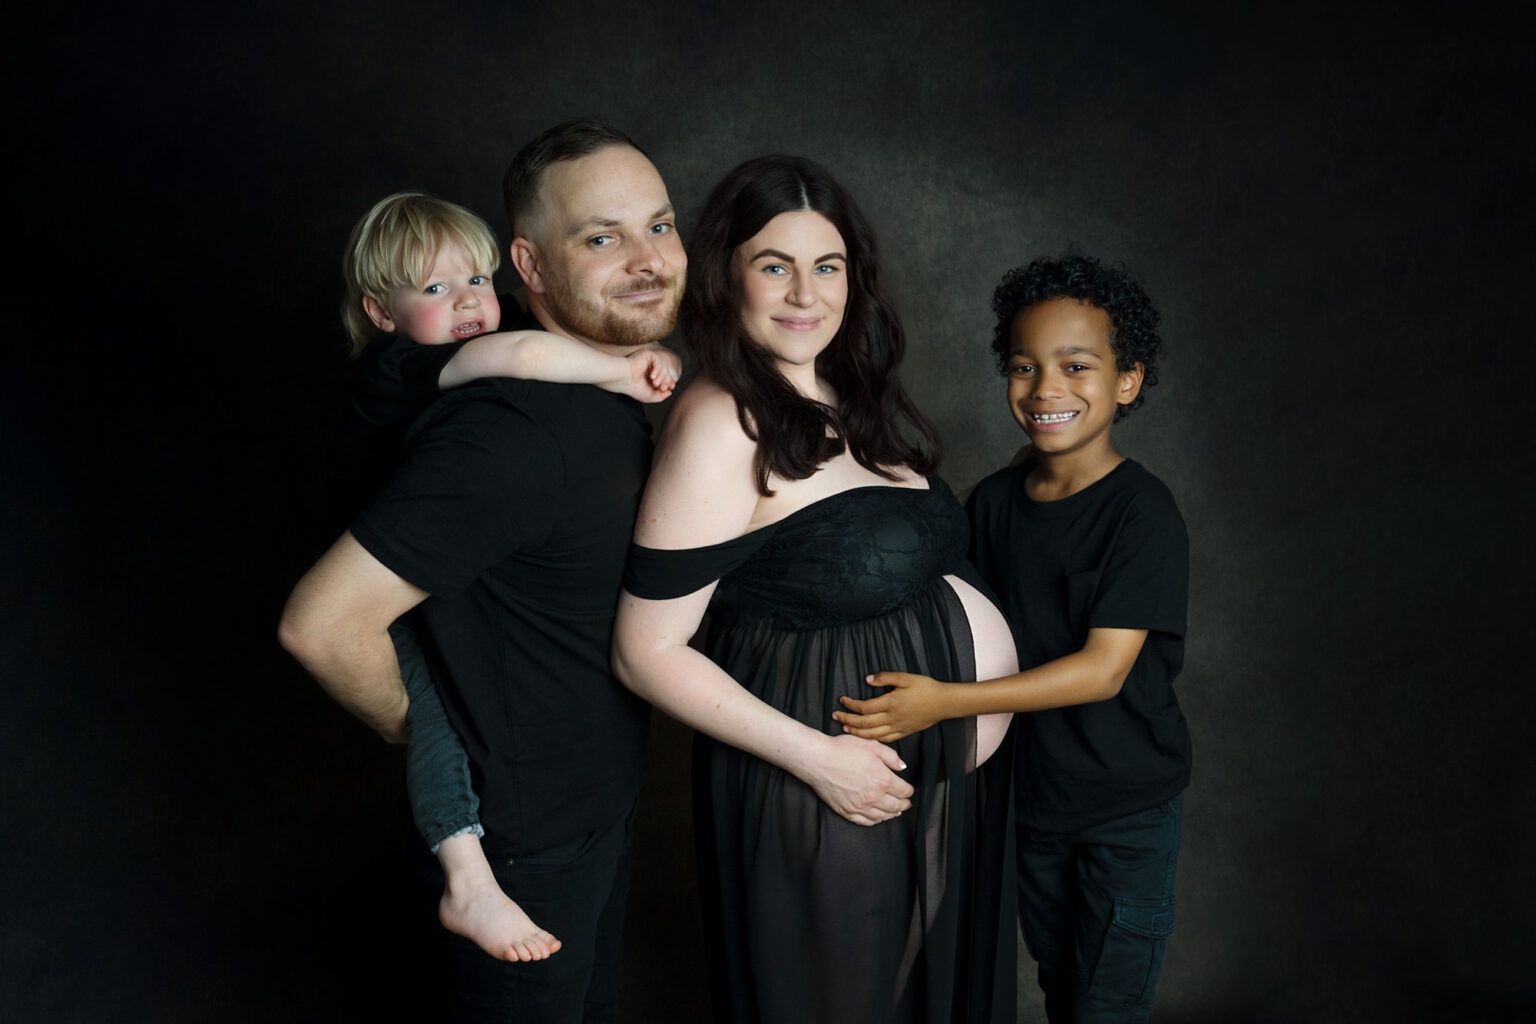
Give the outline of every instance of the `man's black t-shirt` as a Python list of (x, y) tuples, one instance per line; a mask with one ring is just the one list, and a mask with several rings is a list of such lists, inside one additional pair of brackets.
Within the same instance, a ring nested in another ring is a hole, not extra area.
[(433, 595), (418, 608), (425, 647), (451, 720), (469, 752), (489, 854), (503, 858), (558, 845), (609, 824), (633, 804), (643, 773), (649, 708), (613, 678), (609, 666), (611, 628), (628, 546), (651, 455), (650, 428), (638, 402), (591, 387), (489, 378), (447, 392), (411, 427), (392, 478), (352, 524), (352, 534), (383, 566)]
[(1182, 791), (1188, 784), (1192, 751), (1187, 727), (1172, 686), (1182, 666), (1188, 583), (1188, 540), (1184, 524), (1167, 486), (1134, 461), (1125, 460), (1105, 477), (1074, 495), (1051, 503), (1031, 500), (1024, 487), (1030, 466), (1009, 467), (983, 480), (971, 498), (972, 563), (998, 596), (1015, 633), (1022, 669), (1028, 669), (1083, 649), (1089, 628), (1148, 629), (1147, 641), (1117, 696), (1109, 700), (1017, 716), (1016, 793), (1020, 824), (1044, 832), (1071, 832), (1152, 807)]

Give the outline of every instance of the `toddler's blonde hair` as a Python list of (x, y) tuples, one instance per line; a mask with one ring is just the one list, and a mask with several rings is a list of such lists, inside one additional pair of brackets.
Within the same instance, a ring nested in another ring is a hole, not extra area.
[(391, 195), (378, 202), (353, 228), (343, 258), (343, 275), (348, 289), (342, 317), (351, 342), (351, 357), (356, 358), (379, 331), (363, 306), (364, 295), (386, 304), (389, 291), (400, 286), (423, 287), (442, 248), (451, 243), (461, 248), (477, 272), (489, 276), (498, 268), (500, 255), (493, 232), (481, 218), (463, 207), (414, 190)]

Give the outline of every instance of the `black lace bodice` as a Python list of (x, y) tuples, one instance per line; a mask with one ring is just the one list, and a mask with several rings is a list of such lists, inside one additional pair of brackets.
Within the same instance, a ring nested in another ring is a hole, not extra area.
[(715, 580), (721, 581), (710, 604), (711, 615), (730, 621), (766, 619), (783, 629), (816, 629), (874, 618), (898, 608), (943, 575), (963, 570), (968, 536), (965, 515), (942, 480), (933, 476), (927, 489), (881, 486), (860, 487), (835, 494), (801, 509), (778, 522), (721, 544), (679, 551), (632, 547), (625, 589), (642, 598), (668, 598), (690, 593)]

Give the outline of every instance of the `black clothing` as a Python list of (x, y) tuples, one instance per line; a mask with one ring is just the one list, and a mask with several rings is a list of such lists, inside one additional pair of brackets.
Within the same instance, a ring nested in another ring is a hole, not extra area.
[[(978, 871), (978, 829), (1000, 848), (1006, 828), (1006, 790), (999, 814), (980, 815), (973, 718), (947, 721), (896, 744), (916, 791), (911, 809), (892, 821), (866, 828), (843, 819), (796, 777), (733, 747), (698, 736), (695, 751), (696, 823), (718, 1018), (741, 1024), (844, 1024), (854, 1021), (909, 1022), (1012, 1021), (1015, 968), (1009, 874), (995, 861)], [(711, 602), (707, 654), (743, 687), (781, 712), (832, 736), (842, 731), (831, 717), (840, 696), (875, 697), (863, 676), (878, 670), (916, 671), (943, 680), (975, 680), (974, 652), (965, 610), (944, 575), (975, 579), (964, 559), (967, 529), (962, 509), (936, 476), (928, 489), (872, 486), (837, 493), (733, 541), (683, 552), (633, 547), (624, 588), (642, 598), (669, 600), (720, 580)]]
[(370, 497), (377, 493), (388, 480), (403, 439), (412, 421), (440, 395), (438, 383), (442, 370), (464, 344), (463, 340), (441, 345), (423, 345), (399, 334), (376, 336), (354, 362), (349, 400), (331, 447), (323, 479), (324, 494), (320, 517), (320, 540), (323, 550), (332, 544)]
[(562, 944), (558, 954), (536, 964), (494, 959), (470, 939), (448, 933), (457, 1013), (443, 1018), (459, 1024), (575, 1024), (615, 1024), (619, 1019), (619, 991), (624, 915), (630, 886), (634, 808), (613, 823), (556, 847), (511, 859), (492, 858), (490, 867), (501, 889), (540, 926), (559, 938)]
[(650, 459), (650, 430), (638, 402), (591, 387), (495, 378), (474, 382), (446, 393), (411, 427), (392, 478), (352, 524), (353, 535), (384, 566), (433, 596), (418, 608), (425, 648), (450, 717), (469, 754), (489, 856), (504, 857), (550, 848), (611, 824), (634, 805), (643, 772), (649, 707), (612, 678), (609, 666), (610, 633), (624, 561)]
[(1092, 627), (1148, 629), (1146, 641), (1118, 696), (1105, 701), (1019, 715), (1015, 796), (1020, 828), (1069, 833), (1155, 806), (1181, 792), (1188, 785), (1192, 752), (1188, 729), (1171, 685), (1182, 665), (1188, 582), (1188, 540), (1184, 524), (1167, 486), (1134, 461), (1125, 460), (1105, 477), (1077, 493), (1055, 502), (1036, 502), (1025, 491), (1029, 466), (1007, 467), (978, 484), (970, 503), (972, 527), (971, 560), (999, 597), (1015, 633), (1022, 671), (1081, 650)]
[(1063, 833), (1021, 831), (1017, 839), (1019, 920), (1029, 950), (1035, 961), (1049, 1023), (1116, 1024), (1149, 1020), (1166, 944), (1174, 929), (1176, 869), (1182, 829), (1182, 795), (1146, 809), (1078, 831)]

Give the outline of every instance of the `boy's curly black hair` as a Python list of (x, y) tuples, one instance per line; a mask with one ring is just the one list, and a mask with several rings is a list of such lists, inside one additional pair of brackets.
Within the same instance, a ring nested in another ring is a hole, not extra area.
[(997, 319), (991, 345), (999, 371), (1006, 371), (1009, 355), (1011, 326), (1016, 313), (1034, 304), (1067, 297), (1105, 310), (1111, 321), (1110, 345), (1116, 356), (1116, 369), (1123, 372), (1133, 369), (1138, 361), (1144, 366), (1140, 393), (1131, 403), (1117, 407), (1115, 422), (1140, 406), (1148, 390), (1157, 383), (1156, 361), (1166, 348), (1156, 329), (1161, 317), (1142, 288), (1123, 270), (1103, 266), (1097, 258), (1072, 254), (1059, 258), (1043, 257), (1007, 272), (994, 291), (992, 307)]

